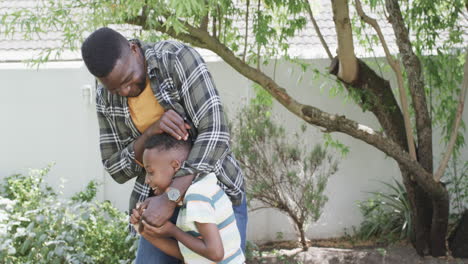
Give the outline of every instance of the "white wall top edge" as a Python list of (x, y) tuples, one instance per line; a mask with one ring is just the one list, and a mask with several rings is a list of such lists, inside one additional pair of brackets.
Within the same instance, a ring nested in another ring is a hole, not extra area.
[(80, 60), (76, 60), (78, 61), (60, 61), (48, 62), (40, 64), (39, 67), (35, 66), (28, 65), (28, 63), (22, 62), (12, 62), (0, 63), (0, 69), (29, 69), (33, 70), (42, 69), (77, 69), (83, 67), (84, 67), (84, 62)]

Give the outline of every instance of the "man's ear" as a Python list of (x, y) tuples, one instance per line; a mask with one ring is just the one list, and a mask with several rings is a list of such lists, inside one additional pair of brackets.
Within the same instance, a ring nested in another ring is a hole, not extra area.
[(181, 163), (179, 160), (175, 160), (175, 159), (171, 161), (171, 167), (175, 170), (173, 171), (178, 171), (180, 168), (182, 164)]

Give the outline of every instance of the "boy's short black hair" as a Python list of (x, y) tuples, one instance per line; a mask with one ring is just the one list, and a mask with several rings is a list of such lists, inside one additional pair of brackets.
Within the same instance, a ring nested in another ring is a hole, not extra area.
[(122, 57), (124, 47), (129, 44), (128, 40), (116, 31), (107, 27), (102, 27), (91, 34), (83, 43), (81, 49), (83, 59), (90, 73), (97, 77), (105, 77), (111, 72), (115, 65), (117, 60)]
[(183, 148), (187, 150), (190, 150), (192, 146), (192, 141), (190, 138), (185, 141), (183, 140), (178, 140), (176, 139), (172, 136), (166, 133), (161, 133), (163, 134), (156, 134), (150, 137), (146, 140), (145, 145), (144, 144), (145, 149), (150, 149), (157, 148), (161, 150), (168, 150), (176, 148)]

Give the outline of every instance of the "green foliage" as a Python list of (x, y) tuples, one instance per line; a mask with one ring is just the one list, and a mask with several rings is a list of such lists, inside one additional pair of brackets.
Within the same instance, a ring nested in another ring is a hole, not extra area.
[(357, 237), (361, 239), (377, 238), (380, 240), (392, 241), (411, 238), (412, 226), (410, 206), (407, 194), (403, 185), (397, 181), (395, 179), (393, 185), (382, 181), (382, 184), (386, 187), (388, 192), (369, 192), (373, 195), (365, 201), (359, 203), (359, 207), (364, 219), (360, 227), (357, 231)]
[(263, 90), (257, 89), (257, 95), (250, 104), (241, 110), (238, 116), (238, 123), (233, 133), (234, 151), (245, 172), (248, 199), (260, 201), (264, 205), (274, 208), (284, 213), (292, 219), (304, 245), (305, 241), (304, 233), (308, 223), (318, 220), (328, 199), (324, 192), (329, 176), (333, 175), (338, 170), (338, 162), (320, 144), (310, 147), (303, 143), (307, 136), (305, 126), (293, 137), (287, 137), (284, 128), (274, 122), (271, 116), (272, 98)]
[(325, 147), (330, 147), (335, 149), (338, 151), (340, 151), (342, 156), (345, 157), (349, 152), (350, 151), (349, 146), (344, 145), (343, 143), (337, 140), (332, 138), (332, 136), (328, 133), (324, 133), (323, 135), (325, 142), (324, 141)]
[[(442, 141), (447, 145), (454, 124), (463, 75), (464, 58), (467, 51), (463, 37), (466, 33), (463, 28), (463, 13), (466, 9), (464, 0), (447, 1), (443, 0), (416, 0), (411, 2), (405, 1), (400, 2), (403, 17), (410, 32), (412, 48), (421, 62), (427, 102), (429, 108), (433, 126), (440, 128)], [(366, 49), (370, 57), (376, 57), (374, 53), (375, 46), (380, 45), (375, 31), (358, 17), (353, 17), (353, 31), (359, 42)], [(385, 7), (385, 2), (381, 0), (364, 0), (362, 4), (368, 4), (376, 15), (374, 17), (384, 22), (386, 16)], [(464, 133), (467, 129), (463, 120), (462, 121), (454, 149), (454, 153), (458, 154), (465, 144)], [(389, 69), (387, 61), (382, 65), (376, 61), (375, 63), (381, 73)], [(410, 97), (406, 72), (404, 70), (405, 86), (408, 97)], [(414, 119), (414, 108), (410, 106), (410, 113)], [(394, 93), (398, 94), (396, 88)]]
[(84, 191), (78, 193), (71, 200), (65, 200), (58, 197), (51, 188), (45, 185), (43, 179), (51, 167), (40, 170), (33, 170), (27, 175), (18, 174), (7, 177), (1, 186), (0, 199), (0, 258), (5, 264), (22, 263), (131, 263), (135, 255), (136, 239), (128, 234), (127, 217), (108, 202), (99, 202), (94, 199), (96, 192), (96, 184), (92, 181)]
[(258, 256), (259, 249), (257, 245), (254, 243), (250, 241), (247, 241), (246, 244), (246, 249), (245, 253), (246, 261), (250, 263), (254, 258), (254, 257)]
[[(124, 24), (135, 25), (133, 36), (152, 41), (168, 37), (161, 32), (168, 31), (185, 34), (188, 28), (200, 28), (205, 17), (209, 20), (206, 29), (208, 34), (215, 37), (239, 57), (245, 57), (247, 63), (257, 63), (261, 60), (266, 63), (271, 60), (280, 58), (296, 63), (305, 71), (311, 67), (290, 54), (290, 44), (293, 39), (304, 31), (308, 23), (306, 5), (311, 3), (313, 11), (319, 10), (309, 1), (287, 0), (283, 1), (273, 0), (260, 1), (202, 0), (173, 0), (169, 1), (153, 0), (65, 0), (61, 1), (37, 1), (37, 7), (29, 9), (17, 9), (0, 15), (0, 34), (8, 38), (21, 31), (25, 39), (40, 37), (42, 33), (63, 30), (61, 46), (57, 49), (46, 50), (33, 62), (37, 63), (58, 57), (65, 49), (75, 49), (79, 47), (84, 37), (92, 30), (102, 26)], [(412, 45), (423, 66), (426, 91), (434, 125), (443, 129), (442, 134), (446, 142), (452, 128), (458, 94), (463, 66), (464, 29), (460, 20), (466, 7), (463, 0), (416, 0), (409, 2), (400, 2), (401, 8), (406, 25), (410, 32)], [(360, 47), (368, 51), (365, 57), (376, 58), (375, 46), (380, 45), (377, 35), (370, 26), (362, 22), (358, 16), (352, 16), (354, 34)], [(363, 4), (369, 6), (380, 23), (387, 21), (384, 0), (362, 0)], [(455, 149), (456, 153), (464, 143), (463, 132), (465, 128), (463, 123)], [(343, 94), (344, 90), (340, 81), (338, 86), (333, 86), (330, 91), (331, 95)], [(388, 63), (375, 60), (375, 64), (382, 74)], [(360, 98), (367, 95), (353, 93), (347, 95), (359, 104)], [(369, 107), (363, 104), (365, 110)], [(331, 75), (321, 72), (325, 76)]]
[[(61, 47), (46, 50), (32, 62), (39, 63), (58, 57), (66, 49), (74, 50), (79, 47), (83, 39), (89, 32), (101, 26), (123, 24), (132, 24), (140, 27), (144, 30), (134, 30), (134, 37), (138, 37), (144, 40), (154, 40), (164, 38), (158, 31), (172, 30), (177, 33), (187, 33), (187, 27), (199, 27), (206, 16), (209, 20), (207, 30), (235, 53), (245, 47), (245, 28), (237, 21), (244, 20), (247, 14), (244, 2), (225, 0), (186, 0), (182, 1), (136, 0), (66, 0), (62, 1), (41, 1), (36, 3), (38, 7), (30, 9), (19, 9), (12, 12), (0, 15), (0, 33), (8, 38), (21, 31), (24, 38), (29, 39), (49, 31), (63, 30)], [(303, 12), (305, 2), (294, 0), (287, 1), (250, 1), (249, 10), (249, 34), (253, 35), (254, 41), (249, 41), (246, 48), (246, 56), (248, 61), (255, 62), (262, 58), (263, 62), (270, 58), (287, 55), (289, 47), (288, 41), (305, 28), (307, 21)]]
[[(451, 133), (454, 125), (458, 104), (459, 95), (461, 91), (461, 85), (463, 77), (464, 54), (466, 54), (466, 50), (456, 49), (452, 47), (450, 53), (444, 52), (438, 50), (437, 55), (429, 56), (421, 56), (421, 62), (425, 65), (424, 70), (427, 85), (426, 92), (428, 95), (430, 105), (429, 105), (433, 122), (434, 125), (441, 128), (442, 141), (446, 144), (449, 142)], [(464, 134), (466, 127), (463, 118), (458, 132), (454, 149), (455, 155), (458, 155), (465, 144)]]
[(97, 183), (94, 181), (90, 181), (92, 182), (89, 182), (84, 191), (81, 191), (77, 193), (73, 196), (70, 198), (74, 201), (90, 202), (96, 197), (97, 189)]
[(450, 216), (451, 216), (453, 222), (457, 221), (462, 215), (464, 211), (468, 209), (468, 161), (463, 161), (459, 159), (455, 155), (452, 159), (447, 169), (443, 179), (447, 185), (447, 189), (450, 195), (451, 212)]

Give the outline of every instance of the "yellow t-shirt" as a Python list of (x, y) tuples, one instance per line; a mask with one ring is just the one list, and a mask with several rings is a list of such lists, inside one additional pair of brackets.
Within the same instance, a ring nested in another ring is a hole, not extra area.
[(128, 97), (128, 104), (132, 120), (137, 129), (142, 133), (150, 126), (155, 122), (161, 118), (165, 111), (163, 107), (159, 104), (156, 98), (150, 85), (149, 79), (147, 79), (146, 86), (140, 95), (136, 97)]

